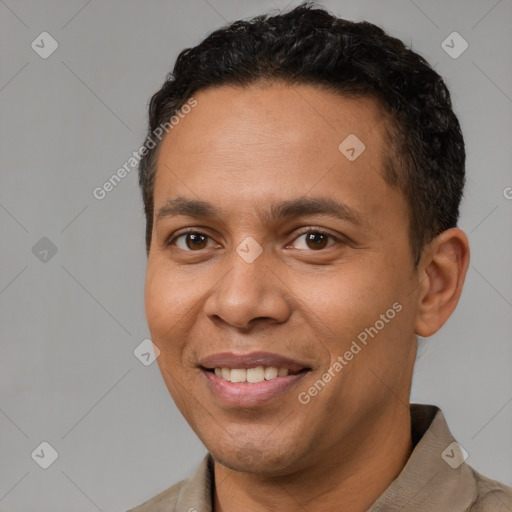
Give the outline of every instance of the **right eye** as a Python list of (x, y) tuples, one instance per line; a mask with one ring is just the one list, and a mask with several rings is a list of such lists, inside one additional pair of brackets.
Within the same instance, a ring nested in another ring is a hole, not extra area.
[(189, 230), (173, 237), (170, 241), (166, 242), (166, 246), (174, 245), (180, 249), (184, 251), (189, 252), (206, 248), (207, 240), (211, 238), (207, 235), (199, 231)]

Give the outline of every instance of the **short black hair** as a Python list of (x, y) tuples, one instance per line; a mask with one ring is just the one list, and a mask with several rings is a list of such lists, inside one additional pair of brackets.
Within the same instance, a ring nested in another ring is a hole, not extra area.
[[(260, 81), (283, 81), (292, 86), (296, 84), (316, 85), (349, 97), (370, 97), (375, 99), (390, 121), (384, 128), (390, 148), (385, 154), (384, 178), (389, 185), (400, 187), (409, 207), (410, 240), (413, 258), (417, 266), (424, 245), (444, 230), (456, 227), (465, 180), (465, 146), (458, 119), (453, 111), (449, 92), (441, 76), (419, 55), (377, 26), (368, 22), (354, 22), (338, 18), (310, 2), (305, 2), (288, 12), (236, 21), (212, 33), (196, 46), (182, 51), (160, 90), (152, 96), (149, 106), (149, 122), (146, 146), (156, 128), (166, 123), (198, 90), (225, 85), (245, 87)], [(153, 222), (153, 193), (159, 142), (140, 159), (139, 178), (146, 218), (146, 250), (149, 255)]]

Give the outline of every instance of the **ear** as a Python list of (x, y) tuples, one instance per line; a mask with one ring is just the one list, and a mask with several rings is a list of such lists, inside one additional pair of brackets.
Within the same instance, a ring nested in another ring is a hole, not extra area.
[(442, 327), (454, 310), (459, 300), (469, 264), (469, 243), (466, 235), (460, 228), (451, 228), (436, 236), (423, 252), (419, 270), (420, 288), (418, 310), (415, 327), (416, 334), (423, 337), (431, 336)]

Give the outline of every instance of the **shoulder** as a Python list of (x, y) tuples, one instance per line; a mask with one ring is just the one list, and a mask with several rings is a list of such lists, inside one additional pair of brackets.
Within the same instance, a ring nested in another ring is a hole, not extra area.
[(182, 487), (186, 480), (182, 480), (141, 504), (127, 511), (128, 512), (167, 512), (174, 509), (179, 498)]
[(512, 511), (512, 488), (500, 482), (491, 479), (479, 473), (473, 468), (469, 466), (473, 474), (477, 490), (477, 495), (475, 500), (469, 509), (469, 512), (508, 512)]
[(211, 497), (213, 477), (213, 460), (208, 453), (202, 460), (190, 477), (180, 481), (139, 505), (126, 512), (168, 512), (177, 510), (182, 511), (211, 512)]

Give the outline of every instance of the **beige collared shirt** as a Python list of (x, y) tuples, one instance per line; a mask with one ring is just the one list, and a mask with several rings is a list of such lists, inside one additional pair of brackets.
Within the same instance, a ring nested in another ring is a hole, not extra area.
[[(440, 409), (432, 405), (411, 404), (411, 428), (414, 450), (399, 475), (366, 512), (512, 512), (512, 488), (483, 476), (464, 462), (464, 454), (450, 432), (444, 417)], [(212, 502), (213, 462), (210, 455), (206, 455), (190, 478), (176, 484), (128, 512), (212, 512)]]

